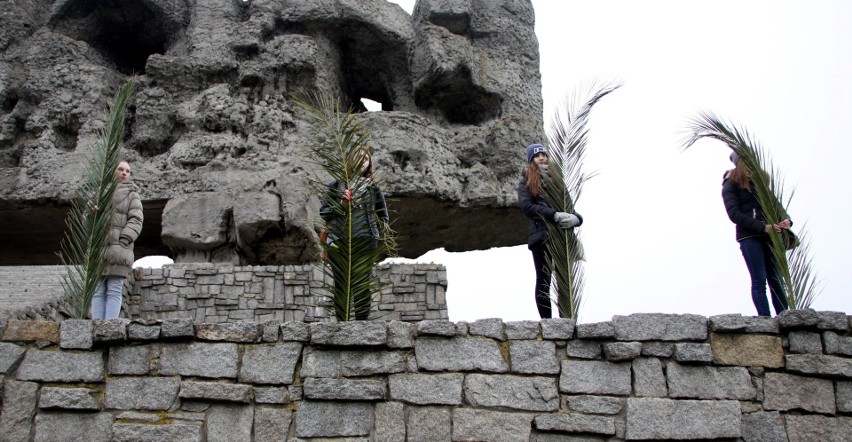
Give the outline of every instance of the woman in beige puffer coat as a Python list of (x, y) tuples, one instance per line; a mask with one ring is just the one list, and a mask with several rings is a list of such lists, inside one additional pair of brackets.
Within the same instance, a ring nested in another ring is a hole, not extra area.
[(104, 274), (104, 279), (96, 290), (91, 303), (91, 313), (92, 319), (114, 319), (118, 317), (121, 307), (123, 286), (126, 278), (131, 270), (134, 259), (133, 246), (141, 231), (143, 223), (143, 210), (137, 186), (130, 181), (130, 165), (123, 161), (118, 164), (115, 174), (118, 182), (113, 197), (112, 225), (109, 236), (109, 241), (106, 256), (107, 265)]

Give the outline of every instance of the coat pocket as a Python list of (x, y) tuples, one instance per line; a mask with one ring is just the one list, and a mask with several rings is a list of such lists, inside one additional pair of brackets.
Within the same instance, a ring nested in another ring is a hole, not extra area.
[(107, 248), (106, 259), (107, 263), (111, 265), (132, 266), (133, 262), (133, 253), (132, 249), (123, 247), (119, 244), (112, 244)]

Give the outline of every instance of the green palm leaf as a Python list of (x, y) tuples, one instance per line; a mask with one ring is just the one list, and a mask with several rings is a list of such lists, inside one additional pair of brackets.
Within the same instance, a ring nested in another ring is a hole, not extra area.
[(121, 144), (124, 134), (125, 111), (136, 84), (136, 77), (131, 77), (117, 92), (112, 102), (104, 112), (104, 127), (100, 129), (98, 142), (90, 152), (84, 166), (82, 183), (75, 193), (66, 222), (65, 236), (60, 246), (59, 258), (67, 269), (61, 282), (65, 297), (65, 313), (74, 318), (83, 319), (87, 317), (95, 290), (102, 280), (106, 264), (105, 256), (112, 220), (112, 197), (116, 186), (115, 171), (119, 163)]
[[(619, 88), (621, 84), (611, 84), (600, 87), (591, 86), (589, 93), (582, 95), (588, 98), (581, 102), (579, 94), (575, 94), (572, 99), (566, 100), (562, 111), (555, 113), (548, 132), (549, 152), (549, 177), (544, 184), (544, 197), (548, 204), (557, 211), (571, 213), (581, 195), (584, 183), (594, 175), (583, 172), (582, 168), (588, 137), (588, 123), (592, 107), (610, 93)], [(584, 273), (582, 263), (584, 259), (583, 247), (578, 233), (573, 229), (562, 229), (557, 224), (547, 221), (549, 235), (545, 245), (548, 259), (546, 264), (552, 272), (560, 317), (578, 319), (582, 300), (584, 284)]]
[[(792, 199), (793, 191), (785, 197), (785, 187), (779, 170), (758, 143), (746, 130), (727, 123), (710, 113), (701, 113), (689, 123), (690, 136), (684, 141), (684, 150), (690, 147), (703, 138), (720, 140), (738, 155), (753, 184), (753, 191), (768, 224), (776, 224), (788, 218), (786, 207)], [(800, 246), (788, 251), (783, 233), (778, 233), (771, 229), (769, 234), (772, 253), (779, 273), (787, 302), (791, 309), (801, 309), (810, 307), (820, 290), (819, 283), (813, 270), (812, 261), (809, 257), (810, 248), (806, 241), (807, 236), (803, 225), (799, 230)]]
[[(379, 236), (378, 241), (356, 235), (356, 227), (370, 222), (369, 217), (378, 218), (373, 206), (365, 210), (353, 210), (358, 205), (368, 206), (373, 197), (374, 182), (361, 176), (361, 166), (367, 154), (370, 132), (352, 111), (341, 112), (339, 101), (319, 94), (295, 96), (294, 101), (306, 112), (317, 139), (310, 148), (310, 160), (324, 172), (324, 176), (314, 175), (311, 183), (324, 207), (328, 207), (338, 222), (326, 224), (327, 233), (335, 242), (321, 244), (328, 258), (324, 270), (327, 277), (324, 287), (331, 295), (336, 317), (341, 322), (368, 315), (372, 298), (378, 296), (386, 285), (375, 276), (374, 265), (385, 257), (394, 253), (394, 235), (389, 225), (379, 222)], [(341, 201), (341, 189), (350, 189), (354, 198), (351, 203)], [(338, 182), (338, 188), (329, 188), (329, 181)]]

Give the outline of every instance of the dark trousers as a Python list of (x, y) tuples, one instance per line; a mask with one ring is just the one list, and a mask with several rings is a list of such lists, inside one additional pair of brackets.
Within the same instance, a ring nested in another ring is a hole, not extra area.
[(788, 308), (787, 302), (779, 274), (768, 241), (755, 238), (748, 238), (740, 241), (740, 248), (748, 269), (751, 279), (751, 296), (759, 316), (770, 316), (770, 312), (766, 294), (766, 285), (769, 284), (772, 304), (777, 314)]
[(540, 242), (529, 246), (529, 248), (532, 252), (536, 275), (535, 294), (534, 298), (539, 312), (540, 318), (551, 318), (552, 316), (550, 293), (551, 273), (547, 265), (546, 251), (544, 242)]

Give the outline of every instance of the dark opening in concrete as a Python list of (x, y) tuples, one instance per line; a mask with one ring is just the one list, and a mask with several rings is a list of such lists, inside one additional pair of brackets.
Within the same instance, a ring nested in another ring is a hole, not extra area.
[(51, 19), (53, 30), (74, 39), (84, 41), (101, 53), (103, 57), (113, 63), (116, 69), (124, 74), (143, 73), (148, 57), (153, 54), (164, 54), (170, 44), (182, 30), (185, 20), (180, 14), (166, 13), (157, 2), (141, 0), (132, 1), (114, 0), (72, 0), (65, 3)]
[[(44, 202), (17, 206), (0, 207), (0, 266), (21, 265), (57, 265), (62, 263), (57, 254), (60, 250), (60, 244), (64, 237), (65, 225), (68, 207), (54, 202)], [(166, 200), (143, 201), (144, 224), (141, 234), (135, 243), (134, 252), (137, 257), (152, 255), (160, 255), (171, 256), (171, 251), (162, 243), (161, 236), (162, 211), (165, 206)]]

